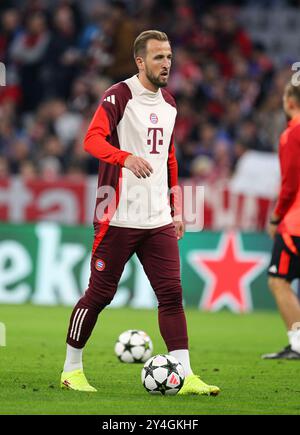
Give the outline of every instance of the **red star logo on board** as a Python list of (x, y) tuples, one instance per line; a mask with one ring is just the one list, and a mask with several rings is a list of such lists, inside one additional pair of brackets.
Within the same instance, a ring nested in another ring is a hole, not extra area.
[(201, 309), (215, 311), (225, 306), (236, 312), (243, 312), (250, 311), (252, 307), (250, 284), (265, 268), (268, 263), (269, 256), (264, 253), (243, 250), (241, 238), (238, 233), (225, 233), (221, 237), (218, 247), (214, 251), (199, 250), (191, 252), (189, 256), (190, 263), (196, 271), (206, 282), (200, 305)]

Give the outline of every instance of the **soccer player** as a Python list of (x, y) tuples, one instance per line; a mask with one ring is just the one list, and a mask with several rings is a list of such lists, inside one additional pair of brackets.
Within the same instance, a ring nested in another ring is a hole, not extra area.
[[(88, 288), (72, 312), (67, 337), (67, 353), (61, 380), (62, 387), (83, 391), (96, 391), (87, 381), (83, 372), (82, 357), (83, 349), (93, 329), (99, 313), (112, 301), (125, 265), (131, 256), (136, 253), (150, 281), (158, 300), (158, 316), (160, 331), (170, 354), (182, 363), (186, 377), (179, 394), (218, 395), (219, 387), (208, 385), (193, 373), (190, 364), (186, 321), (182, 303), (178, 241), (183, 236), (184, 228), (182, 221), (178, 218), (177, 195), (174, 189), (169, 206), (167, 189), (177, 187), (177, 164), (175, 153), (173, 133), (176, 115), (176, 107), (173, 97), (164, 89), (167, 84), (171, 65), (172, 53), (167, 34), (151, 29), (142, 33), (136, 39), (134, 45), (134, 57), (138, 70), (138, 74), (109, 88), (105, 93), (87, 131), (84, 143), (85, 150), (99, 160), (98, 194), (94, 223), (95, 235), (92, 253), (90, 278)], [(139, 206), (135, 201), (138, 195), (140, 200)]]
[(289, 343), (284, 349), (276, 353), (268, 354), (261, 356), (265, 359), (300, 359), (300, 303), (290, 284), (293, 280), (300, 277), (300, 87), (290, 83), (286, 86), (283, 98), (283, 107), (289, 121), (286, 130), (280, 135), (279, 153), (281, 172), (281, 188), (278, 200), (270, 221), (268, 231), (274, 242), (272, 256), (269, 271), (269, 286), (274, 296), (280, 313), (286, 326)]

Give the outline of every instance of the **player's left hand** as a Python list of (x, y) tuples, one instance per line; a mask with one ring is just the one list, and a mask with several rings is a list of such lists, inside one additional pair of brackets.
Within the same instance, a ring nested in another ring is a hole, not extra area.
[(173, 220), (173, 224), (174, 222), (177, 238), (177, 240), (179, 240), (183, 237), (184, 233), (184, 223), (181, 221), (174, 219)]
[(267, 231), (269, 235), (273, 240), (277, 231), (278, 224), (273, 224), (269, 223), (267, 229)]

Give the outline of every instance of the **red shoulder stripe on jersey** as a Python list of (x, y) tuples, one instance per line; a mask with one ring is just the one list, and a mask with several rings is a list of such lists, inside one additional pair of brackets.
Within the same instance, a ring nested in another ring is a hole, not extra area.
[(130, 89), (127, 84), (123, 82), (119, 82), (108, 89), (103, 95), (101, 99), (100, 105), (104, 107), (108, 118), (109, 119), (110, 131), (113, 132), (122, 118), (127, 105), (130, 99), (132, 99), (132, 94)]
[(176, 110), (176, 103), (173, 96), (165, 89), (163, 88), (161, 88), (162, 95), (165, 101), (175, 108)]
[(84, 149), (93, 156), (108, 163), (116, 165), (124, 166), (125, 159), (132, 154), (125, 151), (120, 150), (108, 142), (107, 139), (111, 134), (109, 120), (106, 112), (102, 105), (100, 105), (97, 110), (91, 122), (84, 140)]

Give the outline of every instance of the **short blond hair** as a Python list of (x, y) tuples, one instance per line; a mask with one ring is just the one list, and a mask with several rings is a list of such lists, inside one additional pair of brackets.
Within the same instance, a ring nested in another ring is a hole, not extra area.
[(135, 40), (134, 45), (134, 58), (138, 57), (139, 56), (145, 56), (147, 47), (147, 42), (152, 39), (160, 41), (166, 41), (170, 42), (166, 33), (156, 30), (148, 30), (139, 34)]
[(292, 97), (296, 102), (299, 107), (300, 105), (300, 86), (295, 86), (290, 82), (285, 86), (284, 95), (287, 97)]

